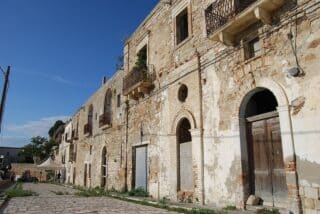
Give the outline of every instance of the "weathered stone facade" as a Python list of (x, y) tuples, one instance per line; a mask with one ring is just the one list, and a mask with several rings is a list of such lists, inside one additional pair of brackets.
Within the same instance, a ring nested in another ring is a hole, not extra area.
[[(68, 182), (89, 187), (101, 186), (102, 180), (102, 169), (106, 169), (107, 178), (106, 187), (119, 190), (135, 188), (137, 176), (138, 164), (137, 149), (146, 146), (147, 150), (146, 166), (147, 190), (154, 197), (159, 199), (165, 197), (175, 200), (190, 200), (195, 203), (209, 204), (218, 206), (233, 205), (244, 208), (248, 197), (258, 189), (257, 182), (252, 186), (252, 175), (259, 176), (255, 161), (256, 155), (249, 151), (252, 146), (248, 129), (257, 120), (250, 117), (248, 107), (254, 96), (261, 92), (273, 94), (278, 107), (272, 110), (279, 123), (279, 131), (271, 132), (273, 138), (275, 133), (280, 140), (280, 150), (275, 150), (275, 157), (281, 157), (282, 168), (271, 170), (278, 171), (283, 177), (286, 196), (279, 201), (272, 195), (272, 205), (285, 208), (294, 213), (315, 213), (319, 210), (320, 164), (318, 140), (320, 136), (320, 114), (319, 104), (320, 78), (318, 74), (320, 37), (319, 2), (315, 0), (296, 0), (274, 1), (258, 0), (237, 16), (226, 22), (226, 28), (232, 25), (251, 12), (260, 19), (230, 36), (230, 32), (221, 31), (218, 37), (220, 41), (209, 39), (205, 10), (215, 0), (174, 0), (172, 1), (161, 1), (129, 39), (124, 48), (124, 70), (120, 70), (97, 91), (72, 118), (66, 131), (70, 137), (73, 131), (79, 134), (63, 142), (61, 148), (68, 148), (72, 145), (77, 157), (66, 164), (67, 171), (66, 176)], [(136, 66), (137, 54), (144, 46), (146, 50), (148, 71), (156, 75), (151, 89), (141, 86), (123, 85), (123, 81)], [(112, 121), (110, 126), (99, 127), (99, 116), (103, 115), (106, 104), (105, 99), (108, 89), (112, 91)], [(178, 18), (183, 11), (187, 11), (185, 39), (177, 45)], [(247, 58), (246, 48), (252, 35), (259, 38), (259, 55)], [(190, 153), (192, 157), (188, 165), (192, 166), (191, 180), (181, 180), (180, 174), (188, 169), (179, 160), (188, 160)], [(179, 133), (184, 131), (181, 121), (187, 119), (191, 139), (181, 142)], [(88, 112), (93, 104), (93, 113), (92, 134), (84, 135), (84, 127), (88, 122)], [(187, 86), (187, 97), (182, 101), (178, 99), (179, 88), (183, 85)], [(271, 13), (266, 13), (262, 5), (276, 5), (280, 2), (279, 7)], [(103, 168), (102, 155), (104, 146), (106, 150), (107, 164)], [(301, 71), (297, 76), (288, 74), (296, 66)], [(190, 142), (190, 147), (186, 153), (180, 145)], [(194, 185), (192, 190), (183, 189), (185, 183)], [(268, 99), (259, 98), (259, 102), (265, 102), (265, 106), (269, 106)], [(118, 106), (118, 94), (121, 98)]]

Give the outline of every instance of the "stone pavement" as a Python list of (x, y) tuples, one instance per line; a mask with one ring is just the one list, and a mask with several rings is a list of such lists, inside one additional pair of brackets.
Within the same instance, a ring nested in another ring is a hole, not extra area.
[[(80, 197), (72, 195), (77, 191), (71, 188), (57, 185), (40, 183), (36, 184), (29, 183), (24, 185), (23, 188), (37, 192), (39, 196), (26, 197), (20, 198), (11, 198), (8, 202), (0, 211), (0, 213), (9, 214), (59, 214), (102, 213), (100, 214), (106, 213), (110, 214), (117, 213), (136, 214), (143, 213), (161, 214), (159, 213), (174, 213), (164, 210), (140, 205), (106, 197)], [(53, 192), (68, 192), (70, 195), (57, 195)]]

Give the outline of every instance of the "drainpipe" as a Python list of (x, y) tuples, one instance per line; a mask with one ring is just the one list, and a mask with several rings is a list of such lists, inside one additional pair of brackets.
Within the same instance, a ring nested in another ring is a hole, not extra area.
[(204, 177), (204, 142), (203, 135), (204, 137), (203, 128), (203, 95), (202, 88), (203, 90), (202, 79), (202, 75), (201, 62), (201, 58), (200, 54), (197, 49), (196, 49), (195, 53), (197, 58), (198, 69), (198, 73), (199, 91), (199, 99), (200, 117), (200, 122), (199, 126), (200, 130), (200, 137), (201, 155), (201, 189), (202, 205), (205, 205)]
[(125, 127), (126, 125), (125, 132), (125, 187), (125, 191), (128, 191), (128, 181), (127, 183), (128, 174), (127, 169), (128, 171), (128, 136), (129, 124), (128, 126), (129, 120), (129, 100), (126, 100), (125, 103), (126, 107), (125, 108), (125, 118), (126, 116), (125, 123)]

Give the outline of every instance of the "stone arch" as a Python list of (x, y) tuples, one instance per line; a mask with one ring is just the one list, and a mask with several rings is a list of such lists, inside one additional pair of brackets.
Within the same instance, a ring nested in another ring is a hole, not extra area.
[[(238, 104), (239, 110), (239, 123), (240, 145), (242, 168), (242, 172), (245, 176), (249, 169), (246, 163), (248, 162), (245, 156), (248, 152), (248, 148), (245, 146), (247, 142), (247, 136), (246, 117), (245, 119), (246, 111), (246, 107), (253, 95), (254, 95), (258, 92), (266, 89), (271, 92), (274, 96), (278, 104), (277, 111), (279, 115), (280, 127), (280, 133), (282, 141), (283, 157), (285, 166), (290, 165), (295, 165), (295, 153), (292, 126), (289, 101), (285, 92), (281, 85), (270, 79), (262, 78), (256, 82), (255, 88), (251, 88), (247, 90), (244, 96)], [(248, 196), (250, 187), (247, 182), (243, 184), (243, 201), (247, 201), (246, 200)], [(298, 189), (298, 183), (297, 179), (292, 179), (289, 181), (287, 177), (287, 184)]]
[(282, 107), (283, 106), (289, 106), (289, 102), (286, 94), (284, 90), (281, 85), (270, 79), (266, 78), (261, 78), (263, 79), (257, 80), (255, 88), (251, 88), (247, 90), (244, 96), (245, 97), (241, 99), (237, 106), (240, 106), (239, 117), (244, 116), (244, 109), (246, 105), (250, 99), (256, 92), (255, 90), (259, 88), (265, 88), (272, 92), (276, 98), (278, 103), (278, 106)]
[(191, 129), (195, 129), (197, 128), (197, 124), (196, 123), (195, 118), (191, 112), (187, 110), (183, 109), (184, 110), (179, 111), (173, 121), (171, 128), (171, 134), (176, 135), (176, 129), (178, 126), (181, 120), (184, 118), (188, 119), (190, 123), (191, 127)]

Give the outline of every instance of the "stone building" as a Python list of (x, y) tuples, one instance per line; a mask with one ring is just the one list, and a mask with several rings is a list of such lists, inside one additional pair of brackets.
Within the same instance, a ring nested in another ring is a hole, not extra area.
[(316, 95), (320, 92), (319, 62), (320, 28), (319, 12), (320, 2), (311, 0), (161, 0), (127, 41), (124, 47), (124, 67), (102, 86), (71, 119), (65, 142), (71, 155), (67, 182), (88, 187), (100, 186), (121, 190), (143, 187), (155, 198), (160, 198), (218, 206), (234, 205), (245, 209), (250, 194), (260, 198), (263, 205), (285, 208), (292, 213), (316, 213), (320, 208), (319, 194), (320, 180), (320, 160), (318, 140), (320, 136), (320, 97)]

